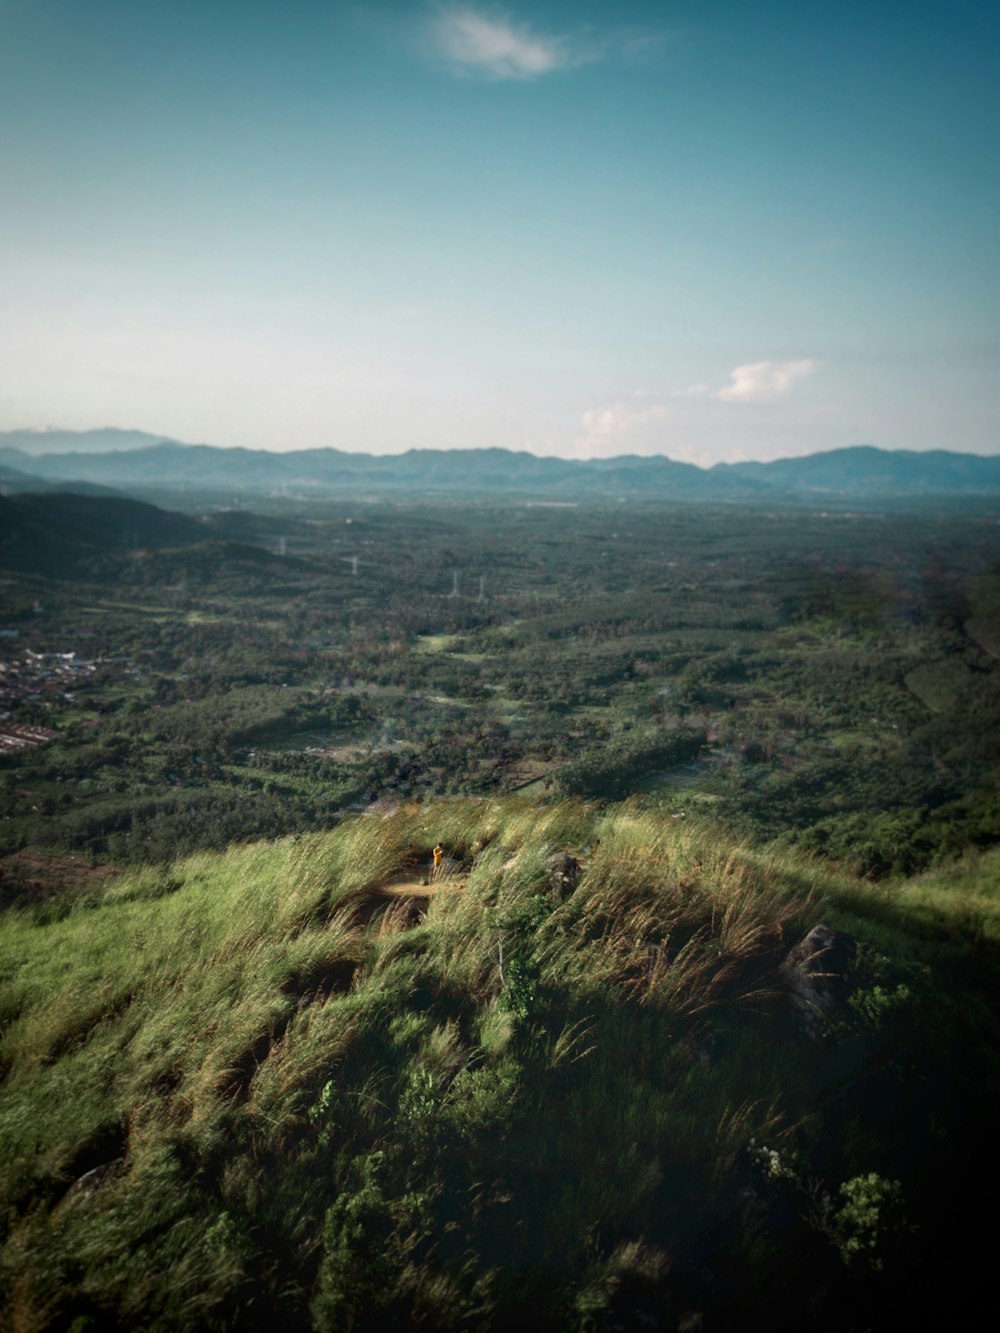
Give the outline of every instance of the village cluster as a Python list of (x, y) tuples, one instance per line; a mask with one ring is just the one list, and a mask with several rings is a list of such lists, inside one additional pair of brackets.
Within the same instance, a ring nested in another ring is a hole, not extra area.
[(0, 660), (0, 752), (39, 745), (53, 738), (57, 733), (50, 728), (11, 720), (12, 713), (23, 705), (40, 702), (50, 702), (56, 699), (69, 703), (75, 703), (74, 687), (97, 671), (97, 665), (93, 660), (81, 658), (75, 653), (37, 652), (27, 649), (21, 658)]

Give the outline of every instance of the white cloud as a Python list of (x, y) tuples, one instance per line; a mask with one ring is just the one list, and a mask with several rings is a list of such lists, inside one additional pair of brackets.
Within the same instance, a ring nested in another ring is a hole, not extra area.
[(810, 374), (817, 368), (817, 362), (809, 358), (797, 361), (783, 362), (763, 361), (736, 367), (730, 374), (730, 384), (716, 391), (712, 397), (720, 401), (745, 403), (770, 402), (782, 396), (790, 390), (797, 381)]
[[(749, 431), (765, 430), (768, 447), (785, 434), (815, 428), (817, 413), (827, 414), (827, 409), (800, 403), (795, 407), (783, 401), (797, 383), (820, 367), (821, 362), (811, 359), (783, 362), (763, 361), (734, 368), (728, 384), (717, 389), (701, 381), (681, 390), (655, 392), (640, 388), (631, 391), (630, 397), (587, 409), (580, 416), (580, 428), (571, 445), (562, 446), (567, 456), (581, 458), (611, 457), (627, 453), (645, 455), (666, 453), (672, 459), (705, 465), (730, 457), (739, 457)], [(762, 410), (746, 413), (728, 411), (719, 404), (763, 404)], [(740, 437), (734, 441), (726, 437), (735, 430)], [(751, 448), (759, 450), (755, 435)], [(780, 407), (768, 407), (781, 400)], [(747, 456), (761, 456), (757, 451)]]
[(502, 13), (463, 5), (445, 5), (438, 10), (427, 26), (431, 48), (449, 63), (454, 72), (498, 80), (524, 80), (583, 63), (593, 57), (574, 47), (566, 37), (538, 35), (526, 24), (516, 22)]
[(516, 19), (505, 10), (482, 3), (461, 4), (451, 0), (430, 0), (430, 16), (418, 22), (422, 49), (443, 63), (456, 75), (488, 79), (521, 81), (603, 60), (615, 60), (629, 67), (657, 60), (678, 34), (670, 29), (614, 28), (598, 32), (592, 24), (579, 25), (572, 33), (543, 33), (527, 22)]
[(583, 412), (580, 418), (581, 431), (568, 448), (568, 456), (579, 458), (611, 457), (627, 453), (644, 453), (659, 452), (665, 426), (669, 425), (669, 408), (659, 402), (640, 406), (633, 397), (632, 401), (621, 401), (605, 406), (592, 408)]
[(583, 413), (580, 420), (587, 438), (623, 435), (640, 426), (663, 419), (667, 413), (665, 407), (657, 405), (639, 409), (624, 403), (620, 403), (605, 408), (591, 409)]

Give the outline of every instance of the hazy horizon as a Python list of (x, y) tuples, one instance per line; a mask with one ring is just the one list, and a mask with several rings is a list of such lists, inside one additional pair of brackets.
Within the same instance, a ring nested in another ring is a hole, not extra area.
[(696, 464), (799, 456), (853, 445), (990, 454), (1000, 448), (997, 373), (996, 153), (998, 16), (994, 8), (970, 2), (915, 18), (900, 6), (623, 4), (613, 14), (591, 0), (535, 4), (385, 3), (367, 8), (302, 0), (278, 13), (255, 0), (186, 0), (161, 12), (115, 0), (9, 0), (0, 10), (0, 160), (9, 191), (1, 231), (0, 429), (99, 429), (111, 421), (156, 423), (169, 438), (279, 451), (323, 447), (383, 455), (418, 448), (499, 447), (564, 458), (660, 455)]
[[(107, 452), (132, 452), (138, 448), (152, 448), (159, 444), (175, 445), (186, 448), (237, 449), (277, 454), (330, 449), (343, 453), (385, 458), (398, 457), (410, 452), (471, 452), (497, 450), (568, 462), (613, 462), (641, 458), (645, 459), (684, 462), (665, 453), (643, 454), (634, 451), (589, 458), (567, 457), (551, 453), (541, 453), (531, 449), (489, 445), (440, 447), (432, 445), (369, 451), (330, 445), (310, 446), (290, 445), (286, 448), (270, 448), (266, 446), (222, 445), (206, 440), (181, 440), (164, 433), (146, 431), (139, 427), (106, 426), (79, 429), (52, 426), (0, 429), (0, 440), (9, 434), (26, 435), (42, 440), (51, 435), (76, 435), (81, 436), (114, 434), (126, 436), (142, 435), (150, 437), (140, 445), (135, 444), (90, 446), (85, 450), (40, 449), (26, 452), (29, 458), (54, 454), (79, 452), (84, 456)], [(980, 457), (996, 457), (999, 451), (943, 450), (932, 445), (922, 449), (881, 449), (866, 442), (857, 443), (785, 454), (777, 454), (770, 458), (734, 460), (745, 462), (780, 462), (845, 451), (874, 449), (887, 454), (935, 453), (964, 454)], [(708, 462), (694, 462), (690, 465), (706, 470), (726, 464), (728, 459)]]

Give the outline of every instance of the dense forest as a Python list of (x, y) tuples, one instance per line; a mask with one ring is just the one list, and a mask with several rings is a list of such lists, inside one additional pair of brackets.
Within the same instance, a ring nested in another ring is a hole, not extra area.
[[(680, 814), (707, 810), (731, 828), (795, 842), (874, 875), (910, 870), (1000, 836), (997, 778), (1000, 761), (1000, 543), (991, 513), (866, 514), (648, 505), (273, 505), (266, 517), (237, 508), (186, 519), (120, 500), (55, 496), (29, 499), (35, 531), (3, 546), (4, 709), (7, 722), (55, 733), (43, 746), (11, 748), (0, 759), (4, 814), (0, 834), (6, 890), (13, 893), (27, 852), (60, 852), (116, 864), (155, 861), (233, 841), (321, 827), (376, 800), (515, 791), (612, 799), (635, 793)], [(75, 654), (73, 671), (29, 655)], [(40, 522), (48, 508), (58, 544)]]

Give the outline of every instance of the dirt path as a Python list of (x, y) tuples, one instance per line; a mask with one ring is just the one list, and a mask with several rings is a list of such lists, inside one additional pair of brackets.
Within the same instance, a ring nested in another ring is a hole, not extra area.
[(418, 924), (426, 915), (432, 898), (461, 891), (465, 885), (465, 876), (451, 875), (427, 882), (422, 878), (403, 877), (390, 881), (370, 890), (353, 910), (357, 924), (367, 926), (378, 920), (395, 919), (398, 927), (401, 911), (404, 928)]
[(381, 886), (377, 891), (382, 896), (390, 898), (423, 898), (428, 899), (443, 893), (459, 891), (465, 887), (465, 877), (460, 875), (450, 875), (432, 879), (405, 879), (391, 882)]

